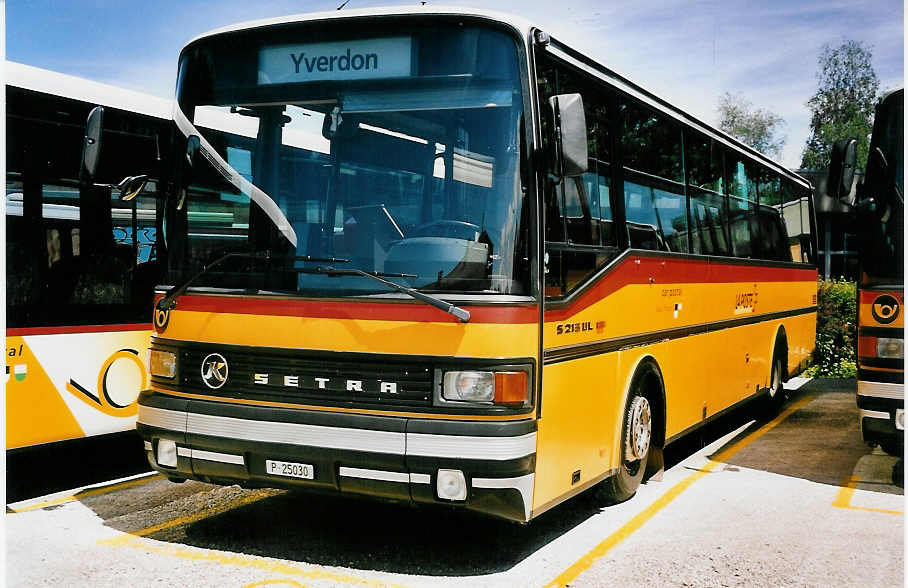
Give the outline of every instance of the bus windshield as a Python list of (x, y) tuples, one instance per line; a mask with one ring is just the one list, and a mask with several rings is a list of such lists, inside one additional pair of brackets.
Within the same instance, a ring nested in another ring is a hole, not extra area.
[(877, 107), (862, 193), (864, 197), (873, 198), (880, 203), (886, 203), (891, 210), (882, 213), (882, 218), (874, 217), (871, 223), (878, 226), (869, 227), (863, 231), (862, 260), (864, 269), (871, 281), (901, 281), (904, 273), (903, 179), (904, 175), (904, 91), (896, 91), (885, 97)]
[(527, 214), (521, 177), (523, 110), (516, 40), (498, 30), (456, 25), (374, 29), (296, 28), (212, 38), (192, 45), (181, 56), (177, 90), (177, 124), (184, 136), (200, 135), (202, 146), (186, 197), (185, 254), (171, 262), (179, 275), (186, 276), (213, 259), (229, 252), (278, 251), (264, 262), (260, 257), (204, 274), (198, 285), (219, 288), (248, 288), (313, 296), (343, 296), (388, 292), (388, 287), (360, 276), (312, 273), (315, 266), (327, 264), (383, 275), (400, 284), (428, 291), (455, 293), (529, 294)]

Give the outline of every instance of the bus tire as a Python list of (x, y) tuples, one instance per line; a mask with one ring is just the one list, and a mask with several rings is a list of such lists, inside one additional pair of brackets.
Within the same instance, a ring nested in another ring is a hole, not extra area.
[(880, 448), (888, 455), (896, 457), (903, 457), (904, 453), (904, 446), (903, 441), (899, 440), (880, 441)]
[(774, 416), (781, 408), (785, 404), (786, 392), (783, 385), (784, 371), (783, 349), (781, 345), (777, 344), (773, 356), (771, 367), (769, 386), (766, 394), (765, 405), (767, 416)]
[(621, 446), (621, 462), (618, 469), (618, 473), (606, 479), (601, 486), (602, 495), (609, 503), (616, 504), (627, 500), (634, 496), (644, 477), (653, 438), (653, 407), (644, 388), (647, 378), (637, 378), (628, 397), (623, 415)]

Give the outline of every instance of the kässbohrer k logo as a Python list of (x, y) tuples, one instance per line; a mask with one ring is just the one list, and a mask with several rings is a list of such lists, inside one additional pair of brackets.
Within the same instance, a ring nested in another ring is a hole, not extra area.
[(201, 376), (203, 381), (209, 388), (216, 389), (220, 388), (226, 383), (228, 375), (228, 365), (226, 360), (220, 353), (211, 353), (204, 358), (201, 365)]

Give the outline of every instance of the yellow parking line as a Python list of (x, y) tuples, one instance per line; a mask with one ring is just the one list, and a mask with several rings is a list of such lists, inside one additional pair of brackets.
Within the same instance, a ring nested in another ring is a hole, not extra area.
[(257, 588), (263, 586), (275, 585), (292, 586), (300, 588), (306, 588), (305, 585), (299, 583), (294, 580), (286, 579), (268, 579), (245, 585), (243, 588)]
[(210, 507), (191, 515), (183, 516), (138, 530), (130, 532), (114, 539), (108, 539), (100, 540), (99, 543), (114, 545), (125, 542), (131, 537), (143, 537), (163, 530), (190, 523), (217, 515), (258, 501), (278, 494), (281, 491), (269, 490), (264, 490)]
[(857, 485), (862, 480), (849, 476), (844, 479), (843, 486), (838, 493), (833, 503), (834, 507), (846, 509), (897, 515), (904, 515), (903, 511), (872, 508), (852, 505), (851, 500)]
[(8, 508), (8, 512), (13, 513), (21, 513), (45, 508), (85, 498), (106, 494), (128, 488), (144, 484), (155, 480), (162, 479), (164, 476), (160, 474), (154, 474), (146, 477), (129, 480), (108, 486), (90, 489), (69, 496), (65, 496), (17, 509)]
[(152, 553), (194, 561), (204, 561), (233, 566), (258, 569), (271, 573), (298, 576), (313, 580), (322, 580), (337, 583), (380, 587), (388, 586), (403, 588), (399, 585), (347, 575), (333, 573), (316, 566), (309, 569), (272, 561), (260, 557), (241, 554), (233, 554), (198, 548), (188, 548), (183, 546), (140, 538), (163, 530), (207, 518), (279, 494), (280, 491), (264, 490), (212, 507), (197, 513), (180, 517), (130, 533), (124, 533), (115, 537), (99, 540), (97, 544), (119, 547), (127, 547), (139, 549)]
[(806, 405), (814, 399), (816, 395), (808, 395), (793, 403), (776, 417), (742, 439), (716, 454), (707, 465), (679, 482), (646, 508), (580, 558), (547, 585), (549, 588), (566, 586), (612, 549), (630, 536), (696, 482), (751, 443), (778, 425), (794, 412)]

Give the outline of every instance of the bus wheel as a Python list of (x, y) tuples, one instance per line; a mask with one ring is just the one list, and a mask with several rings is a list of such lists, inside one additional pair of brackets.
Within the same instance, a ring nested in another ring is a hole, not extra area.
[(778, 412), (784, 403), (786, 394), (782, 380), (783, 365), (780, 353), (777, 350), (773, 357), (771, 371), (769, 387), (765, 403), (767, 415), (770, 416)]
[(618, 503), (629, 499), (635, 494), (644, 476), (653, 434), (652, 406), (643, 392), (642, 386), (645, 379), (641, 379), (635, 385), (624, 412), (621, 449), (621, 462), (618, 473), (603, 482), (602, 491), (609, 502)]
[(881, 449), (886, 453), (891, 456), (898, 457), (903, 457), (904, 454), (903, 443), (902, 441), (884, 441), (880, 443)]

